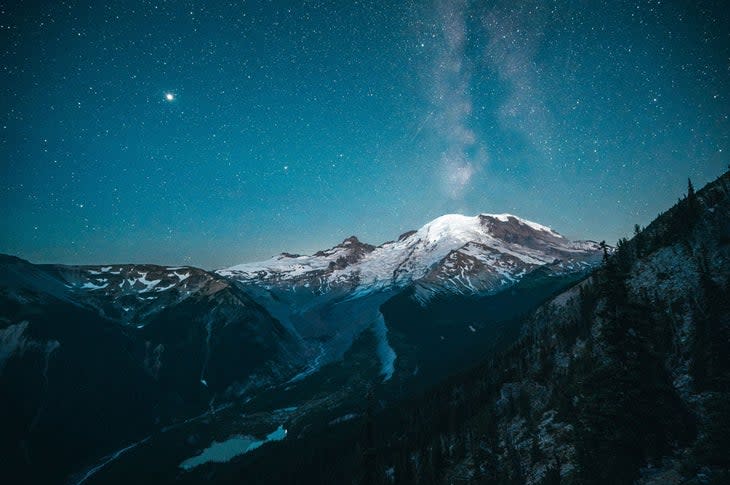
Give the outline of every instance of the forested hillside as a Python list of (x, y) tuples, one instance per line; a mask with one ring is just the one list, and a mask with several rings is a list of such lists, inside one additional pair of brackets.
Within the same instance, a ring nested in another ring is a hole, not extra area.
[[(726, 174), (696, 195), (690, 183), (687, 196), (643, 230), (637, 227), (632, 240), (622, 240), (592, 277), (543, 306), (529, 321), (521, 339), (513, 348), (449, 389), (448, 400), (432, 404), (446, 409), (432, 418), (441, 428), (430, 439), (411, 448), (405, 439), (406, 458), (394, 461), (396, 476), (419, 476), (419, 480), (450, 483), (678, 483), (728, 483), (730, 436), (730, 301), (727, 290), (730, 273), (730, 177)], [(444, 420), (462, 424), (443, 427)], [(412, 430), (420, 424), (414, 420)]]

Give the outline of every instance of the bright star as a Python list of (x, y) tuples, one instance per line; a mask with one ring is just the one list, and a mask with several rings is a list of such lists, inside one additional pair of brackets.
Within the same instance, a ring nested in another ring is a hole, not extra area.
[(165, 99), (169, 102), (174, 101), (175, 97), (176, 96), (172, 93), (168, 92), (169, 93), (165, 93)]

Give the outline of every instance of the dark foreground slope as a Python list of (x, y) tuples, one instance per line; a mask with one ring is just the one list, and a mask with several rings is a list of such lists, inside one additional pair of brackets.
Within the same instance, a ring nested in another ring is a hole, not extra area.
[(420, 398), (394, 409), (379, 411), (377, 400), (362, 399), (362, 418), (332, 428), (329, 432), (271, 445), (276, 451), (230, 465), (216, 477), (250, 483), (328, 483), (601, 484), (730, 483), (730, 444), (730, 174), (725, 174), (696, 194), (692, 193), (628, 241), (621, 241), (617, 249), (591, 277), (551, 300), (528, 318), (521, 338), (507, 351), (467, 373), (455, 377)]
[[(189, 268), (182, 287), (164, 286), (165, 292), (148, 292), (133, 286), (131, 273), (142, 269), (146, 276), (162, 268), (147, 266), (118, 266), (118, 270), (102, 272), (86, 267), (35, 265), (14, 257), (0, 256), (0, 453), (3, 479), (13, 483), (62, 483), (66, 477), (115, 450), (143, 440), (159, 428), (205, 412), (238, 396), (248, 385), (294, 371), (292, 351), (297, 345), (282, 326), (242, 291), (216, 275)], [(104, 294), (86, 280), (79, 285), (79, 274), (93, 272), (115, 291)], [(123, 315), (135, 311), (134, 324)]]

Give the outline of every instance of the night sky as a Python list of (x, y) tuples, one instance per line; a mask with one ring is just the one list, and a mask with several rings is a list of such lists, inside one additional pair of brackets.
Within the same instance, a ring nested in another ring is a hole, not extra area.
[(685, 192), (688, 175), (698, 188), (727, 170), (730, 127), (730, 23), (725, 2), (591, 1), (517, 1), (355, 2), (341, 0), (297, 2), (19, 2), (0, 2), (0, 251), (39, 262), (87, 263), (151, 262), (215, 268), (268, 257), (283, 251), (308, 253), (334, 245), (351, 234), (376, 245), (445, 213), (509, 212), (550, 226), (568, 237), (615, 241), (673, 204)]

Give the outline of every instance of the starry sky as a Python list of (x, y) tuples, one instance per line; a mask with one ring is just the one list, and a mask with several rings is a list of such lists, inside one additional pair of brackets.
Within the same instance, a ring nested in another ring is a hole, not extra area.
[(634, 224), (646, 224), (685, 193), (688, 176), (698, 188), (727, 170), (730, 128), (730, 20), (723, 1), (360, 1), (128, 1), (90, 2), (57, 0), (50, 2), (0, 1), (0, 251), (39, 262), (85, 263), (150, 262), (215, 268), (266, 258), (283, 251), (307, 253), (332, 246), (351, 234), (376, 245), (445, 213), (509, 212), (550, 226), (569, 237), (613, 241), (631, 233)]

